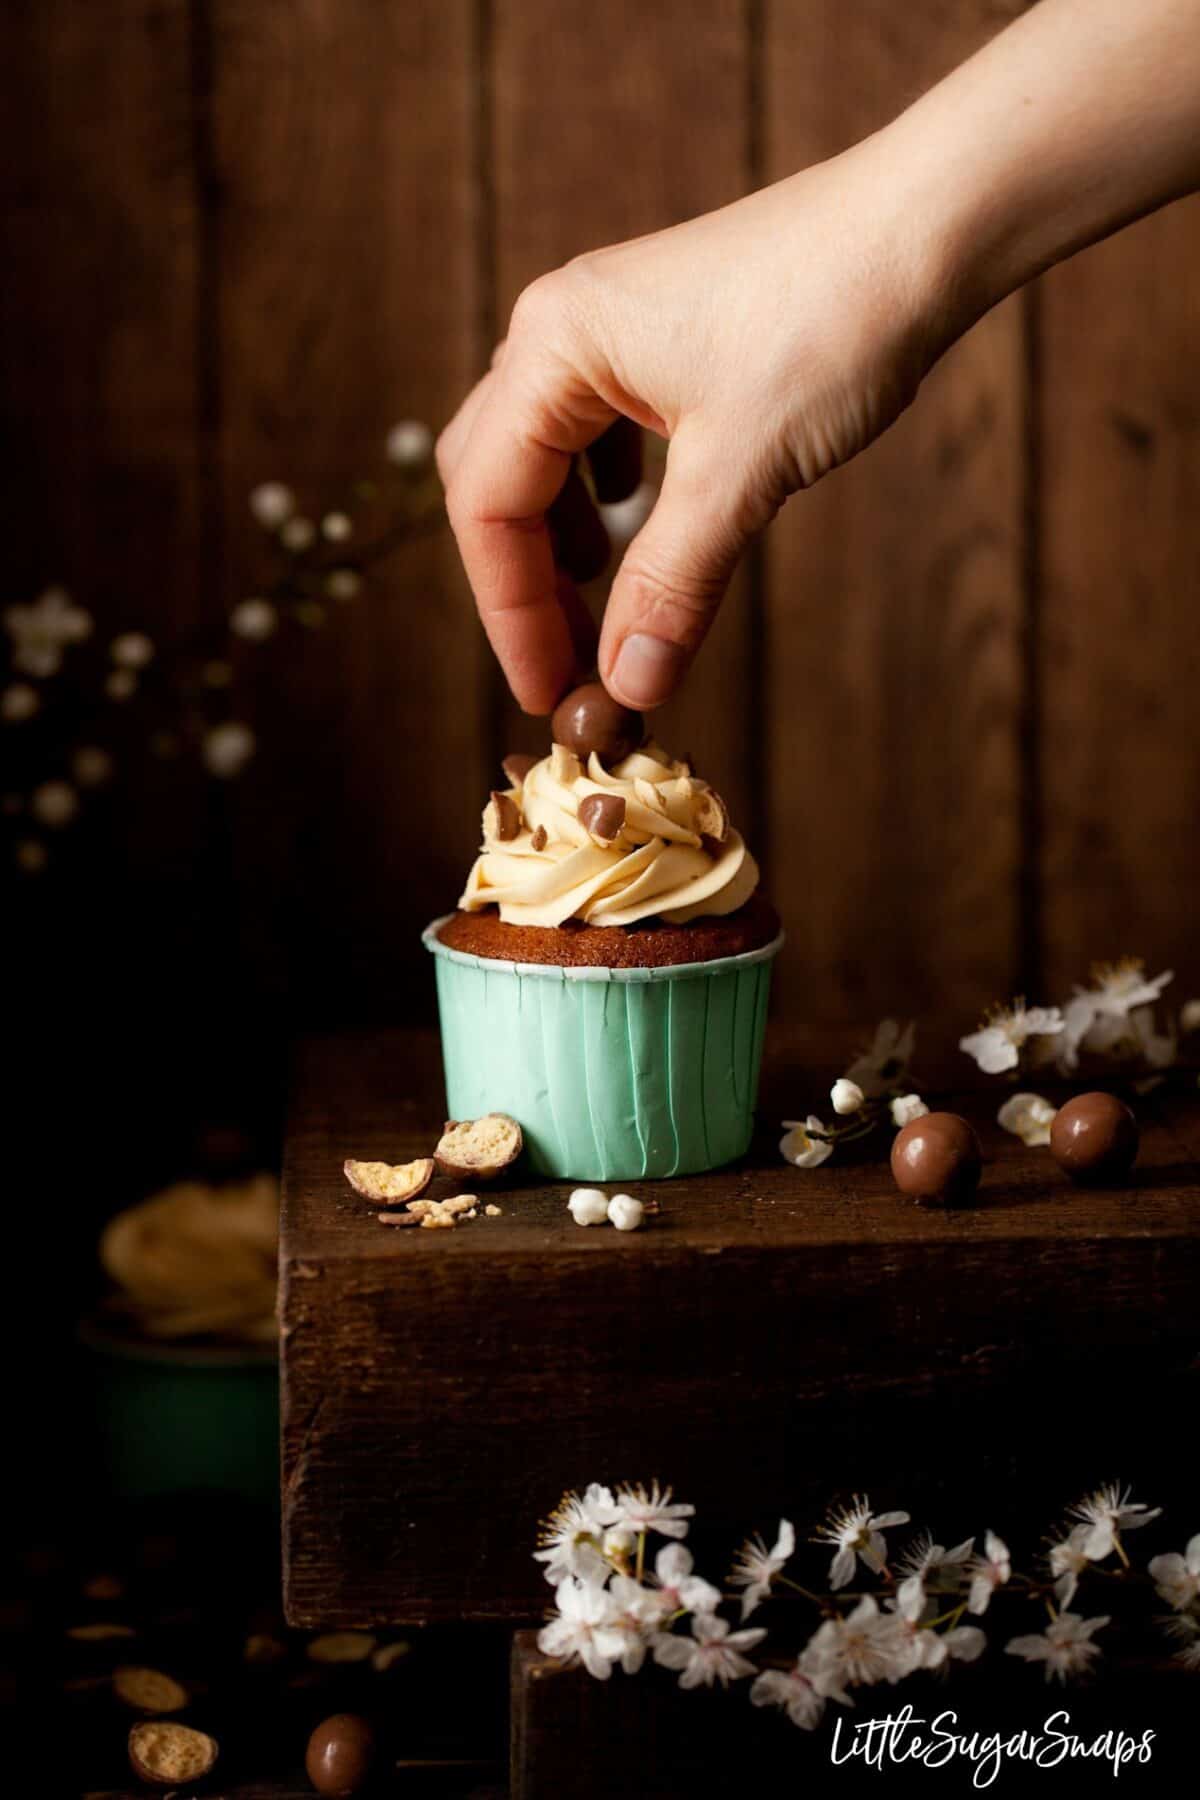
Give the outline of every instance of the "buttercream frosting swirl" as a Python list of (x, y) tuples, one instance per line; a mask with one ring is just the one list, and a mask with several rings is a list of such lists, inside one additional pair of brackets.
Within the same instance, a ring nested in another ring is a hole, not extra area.
[[(725, 805), (710, 786), (652, 742), (606, 769), (594, 752), (585, 762), (559, 743), (510, 787), (493, 796), (483, 814), (483, 843), (458, 906), (469, 913), (496, 904), (503, 922), (552, 928), (574, 918), (592, 925), (627, 926), (654, 916), (678, 925), (700, 916), (725, 916), (743, 906), (757, 888), (759, 871), (739, 832), (729, 827)], [(595, 795), (617, 799), (624, 806), (583, 807)]]

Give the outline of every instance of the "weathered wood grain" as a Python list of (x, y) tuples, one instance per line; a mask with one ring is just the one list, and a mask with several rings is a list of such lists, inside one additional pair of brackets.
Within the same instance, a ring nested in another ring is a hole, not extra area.
[[(908, 1679), (900, 1696), (887, 1687), (859, 1691), (853, 1713), (843, 1713), (836, 1763), (832, 1753), (835, 1706), (815, 1731), (799, 1731), (776, 1711), (751, 1708), (746, 1681), (725, 1690), (682, 1691), (667, 1672), (647, 1667), (631, 1680), (616, 1673), (608, 1683), (595, 1682), (580, 1668), (567, 1669), (538, 1652), (534, 1632), (514, 1635), (511, 1677), (510, 1800), (604, 1800), (625, 1790), (631, 1771), (636, 1771), (638, 1800), (679, 1800), (801, 1788), (857, 1796), (878, 1793), (881, 1781), (907, 1800), (928, 1792), (931, 1768), (915, 1758), (884, 1761), (882, 1768), (848, 1757), (853, 1731), (910, 1705), (929, 1739), (931, 1721), (943, 1715), (941, 1729), (984, 1740), (997, 1731), (1005, 1737), (1036, 1730), (1057, 1701), (1046, 1704), (1044, 1684), (1031, 1668), (994, 1654), (970, 1670), (959, 1666), (950, 1680), (928, 1675)], [(1123, 1728), (1137, 1742), (1148, 1726), (1155, 1732), (1153, 1763), (1122, 1767), (1135, 1795), (1167, 1794), (1190, 1773), (1190, 1727), (1195, 1687), (1184, 1669), (1121, 1663), (1064, 1697), (1074, 1732), (1087, 1742)], [(778, 1634), (777, 1651), (802, 1638), (806, 1614), (781, 1618), (776, 1607), (756, 1616)], [(1017, 1792), (1012, 1762), (989, 1783), (1001, 1794)]]
[[(386, 429), (402, 416), (444, 423), (468, 385), (477, 350), (474, 226), (474, 6), (467, 0), (422, 0), (407, 6), (214, 0), (214, 183), (219, 197), (221, 453), (228, 600), (250, 589), (266, 552), (246, 506), (250, 487), (268, 477), (288, 480), (306, 512), (339, 502), (351, 477), (382, 474)], [(487, 769), (481, 740), (483, 650), (447, 535), (404, 546), (318, 634), (296, 629), (252, 697), (252, 719), (277, 746), (243, 788), (237, 858), (251, 955), (283, 981), (300, 977), (326, 1007), (348, 986), (381, 1013), (398, 1005), (398, 983), (419, 957), (416, 932), (457, 895), (474, 844)]]
[(1195, 927), (1200, 878), (1200, 746), (1195, 699), (1200, 687), (1200, 623), (1196, 617), (1200, 552), (1200, 368), (1194, 351), (1200, 326), (1200, 202), (1183, 202), (1056, 270), (1040, 284), (1040, 574), (1038, 623), (1041, 879), (1047, 976), (1055, 993), (1084, 978), (1090, 961), (1132, 953), (1180, 971), (1178, 997), (1200, 990), (1200, 934)]
[[(742, 1166), (711, 1176), (638, 1187), (662, 1209), (640, 1234), (578, 1229), (565, 1211), (568, 1183), (500, 1189), (502, 1213), (447, 1232), (389, 1232), (343, 1181), (344, 1157), (400, 1159), (430, 1148), (440, 1124), (439, 1070), (432, 1036), (398, 1034), (364, 1043), (328, 1041), (301, 1060), (286, 1164), (282, 1251), (285, 1600), (293, 1623), (535, 1616), (543, 1601), (530, 1543), (534, 1523), (564, 1489), (598, 1479), (661, 1476), (694, 1498), (728, 1556), (739, 1531), (785, 1513), (814, 1520), (835, 1488), (877, 1490), (891, 1502), (963, 1510), (1003, 1502), (1007, 1518), (1039, 1506), (1048, 1517), (1090, 1479), (1097, 1454), (1149, 1483), (1179, 1480), (1167, 1411), (1194, 1403), (1200, 1230), (1199, 1174), (1168, 1112), (1146, 1114), (1142, 1161), (1128, 1189), (1084, 1195), (993, 1123), (995, 1092), (955, 1101), (979, 1123), (988, 1161), (978, 1207), (949, 1214), (917, 1208), (900, 1198), (880, 1157), (801, 1173), (781, 1163), (770, 1126)], [(805, 1072), (782, 1045), (778, 1057), (787, 1090), (806, 1105)], [(1048, 1441), (1032, 1424), (1050, 1391), (1067, 1396)], [(817, 1061), (807, 1079), (818, 1092), (826, 1073)]]
[[(680, 0), (649, 6), (626, 0), (599, 7), (582, 0), (502, 0), (494, 9), (492, 81), (497, 319), (501, 332), (517, 294), (530, 280), (583, 251), (661, 228), (729, 202), (750, 187), (748, 80), (750, 50), (741, 0), (718, 0), (699, 8)], [(654, 730), (678, 754), (692, 751), (739, 821), (757, 818), (751, 784), (755, 750), (752, 583), (743, 571), (679, 699), (655, 715)], [(546, 726), (522, 718), (505, 696), (498, 712), (504, 744), (541, 750)], [(608, 586), (603, 577), (588, 588), (600, 607)]]
[[(938, 996), (969, 1013), (1009, 989), (1016, 957), (1020, 808), (1022, 404), (1022, 342), (1019, 306), (1009, 303), (973, 331), (928, 379), (913, 408), (864, 456), (790, 502), (769, 533), (765, 685), (770, 797), (769, 880), (785, 912), (791, 940), (780, 967), (782, 1000), (815, 1016), (860, 1017), (874, 1010), (924, 1010)], [(831, 0), (767, 7), (767, 172), (773, 179), (837, 152), (881, 124), (1021, 9), (1019, 4), (945, 6), (932, 0), (898, 9), (881, 0), (846, 8)]]

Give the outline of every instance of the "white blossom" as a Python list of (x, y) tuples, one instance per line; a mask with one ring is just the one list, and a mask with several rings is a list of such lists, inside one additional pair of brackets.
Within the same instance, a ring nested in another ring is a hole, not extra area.
[(411, 470), (422, 468), (429, 463), (433, 450), (433, 434), (429, 426), (421, 421), (409, 419), (399, 422), (389, 430), (386, 440), (386, 456), (389, 461), (399, 467)]
[(277, 481), (268, 481), (257, 486), (252, 490), (249, 501), (251, 512), (260, 525), (269, 530), (276, 530), (291, 516), (295, 508), (295, 496), (289, 488)]
[(1104, 1485), (1070, 1509), (1071, 1516), (1089, 1527), (1087, 1534), (1081, 1541), (1081, 1548), (1089, 1561), (1103, 1561), (1114, 1549), (1122, 1531), (1140, 1528), (1160, 1516), (1161, 1508), (1150, 1508), (1142, 1503), (1132, 1503), (1129, 1498), (1131, 1490), (1115, 1482)]
[(1147, 980), (1143, 960), (1126, 956), (1115, 963), (1094, 965), (1091, 986), (1077, 989), (1064, 1009), (1064, 1032), (1057, 1047), (1059, 1068), (1068, 1073), (1076, 1068), (1081, 1050), (1106, 1055), (1130, 1048), (1135, 1030), (1128, 1024), (1134, 1011), (1147, 1006), (1151, 1008), (1174, 976), (1171, 970)]
[(781, 1520), (775, 1545), (769, 1551), (761, 1535), (746, 1540), (739, 1551), (729, 1578), (732, 1586), (743, 1588), (741, 1603), (741, 1617), (743, 1622), (769, 1594), (773, 1580), (784, 1569), (795, 1550), (795, 1532), (791, 1521)]
[(116, 667), (136, 671), (144, 669), (154, 659), (155, 649), (153, 642), (147, 634), (136, 630), (117, 635), (110, 644), (110, 656)]
[(827, 1139), (811, 1134), (824, 1132), (825, 1128), (820, 1120), (813, 1114), (804, 1121), (783, 1121), (786, 1133), (780, 1142), (780, 1152), (784, 1160), (801, 1169), (809, 1169), (819, 1166), (832, 1155), (834, 1144)]
[(278, 616), (276, 609), (270, 601), (256, 596), (240, 601), (233, 609), (230, 616), (230, 626), (235, 635), (247, 641), (256, 642), (264, 641), (272, 635), (277, 628)]
[(912, 1672), (919, 1665), (911, 1634), (898, 1614), (881, 1612), (873, 1596), (863, 1597), (847, 1617), (825, 1620), (811, 1639), (806, 1652), (807, 1662), (822, 1690), (837, 1697), (850, 1685), (873, 1685), (884, 1680), (892, 1685)]
[(901, 1578), (913, 1575), (927, 1576), (943, 1569), (957, 1580), (965, 1564), (972, 1558), (974, 1542), (972, 1537), (949, 1549), (933, 1541), (931, 1533), (927, 1531), (922, 1533), (909, 1544), (895, 1566), (896, 1575)]
[(0, 715), (6, 723), (24, 722), (38, 712), (41, 703), (38, 691), (26, 682), (11, 683), (0, 696)]
[(985, 1554), (973, 1557), (968, 1567), (970, 1582), (967, 1604), (968, 1611), (977, 1616), (986, 1612), (996, 1588), (1008, 1582), (1011, 1572), (1011, 1561), (1008, 1546), (993, 1532), (989, 1529), (985, 1535)]
[(1014, 1638), (1006, 1645), (1006, 1653), (1019, 1656), (1027, 1660), (1044, 1662), (1046, 1681), (1056, 1678), (1065, 1682), (1069, 1675), (1086, 1671), (1100, 1653), (1099, 1647), (1091, 1642), (1092, 1635), (1110, 1622), (1109, 1615), (1086, 1619), (1070, 1612), (1063, 1612), (1049, 1624), (1044, 1633), (1026, 1635)]
[(1180, 1030), (1186, 1036), (1200, 1031), (1200, 998), (1189, 1000), (1182, 1006), (1179, 1017)]
[(68, 782), (61, 780), (51, 780), (39, 785), (31, 796), (30, 809), (34, 817), (42, 824), (54, 829), (60, 829), (73, 821), (79, 811), (79, 800), (76, 791)]
[(570, 1195), (567, 1202), (567, 1207), (576, 1224), (583, 1227), (602, 1224), (607, 1221), (608, 1211), (607, 1198), (601, 1190), (594, 1188), (576, 1188)]
[(627, 1632), (618, 1624), (616, 1603), (609, 1591), (595, 1581), (580, 1581), (570, 1576), (556, 1587), (557, 1615), (540, 1631), (537, 1642), (541, 1652), (569, 1663), (580, 1662), (595, 1679), (606, 1680), (610, 1677), (613, 1663), (621, 1657), (627, 1648)]
[(344, 601), (354, 599), (362, 589), (362, 578), (357, 570), (347, 567), (340, 567), (329, 571), (324, 582), (324, 590), (329, 597), (337, 601)]
[(1159, 1555), (1150, 1560), (1148, 1570), (1160, 1597), (1175, 1610), (1181, 1612), (1193, 1605), (1200, 1597), (1200, 1534), (1196, 1534), (1189, 1541), (1183, 1554), (1173, 1552)]
[(611, 1490), (593, 1482), (582, 1495), (568, 1492), (542, 1528), (539, 1537), (540, 1548), (534, 1553), (534, 1560), (547, 1564), (543, 1574), (553, 1586), (575, 1576), (598, 1579), (608, 1573), (608, 1565), (600, 1551), (606, 1527), (611, 1521), (615, 1509)]
[(717, 1682), (726, 1687), (730, 1681), (756, 1674), (755, 1667), (743, 1653), (758, 1644), (767, 1633), (761, 1627), (731, 1631), (727, 1622), (714, 1613), (695, 1613), (691, 1619), (691, 1635), (659, 1633), (652, 1642), (655, 1663), (680, 1673), (679, 1687), (688, 1689)]
[(1018, 998), (1007, 1008), (996, 1008), (987, 1017), (978, 1031), (962, 1038), (958, 1047), (974, 1059), (983, 1071), (990, 1074), (1002, 1073), (1018, 1066), (1022, 1047), (1032, 1038), (1058, 1035), (1064, 1028), (1063, 1016), (1057, 1007), (1026, 1008), (1023, 1000)]
[(829, 1571), (830, 1586), (835, 1589), (846, 1586), (853, 1577), (856, 1555), (873, 1574), (880, 1574), (886, 1569), (887, 1547), (882, 1531), (909, 1522), (907, 1512), (894, 1511), (874, 1516), (867, 1497), (855, 1496), (850, 1508), (831, 1510), (824, 1525), (820, 1527), (813, 1541), (834, 1544), (836, 1549)]
[(890, 1102), (890, 1111), (892, 1122), (898, 1127), (902, 1128), (918, 1118), (928, 1115), (930, 1109), (920, 1096), (915, 1093), (895, 1096)]
[(842, 1116), (852, 1115), (860, 1110), (864, 1103), (864, 1092), (857, 1083), (843, 1076), (833, 1083), (830, 1096), (834, 1112)]
[(756, 1678), (750, 1690), (750, 1701), (755, 1707), (776, 1706), (784, 1710), (793, 1724), (804, 1730), (812, 1730), (820, 1723), (827, 1701), (807, 1671), (802, 1656), (789, 1670), (763, 1670)]
[(902, 1028), (894, 1019), (884, 1019), (878, 1026), (871, 1046), (859, 1054), (846, 1072), (847, 1078), (854, 1081), (868, 1098), (876, 1098), (898, 1085), (906, 1074), (915, 1044), (915, 1022), (910, 1022)]
[(1011, 1095), (998, 1110), (997, 1121), (1003, 1129), (1019, 1137), (1027, 1146), (1034, 1147), (1049, 1144), (1050, 1128), (1058, 1110), (1048, 1101), (1038, 1094), (1021, 1092)]
[(293, 553), (300, 553), (310, 548), (316, 539), (316, 529), (312, 521), (302, 515), (295, 515), (285, 520), (279, 531), (279, 541), (286, 550)]
[(78, 748), (72, 758), (72, 771), (81, 786), (91, 788), (102, 786), (111, 779), (114, 767), (112, 755), (100, 746), (86, 745)]
[(321, 532), (325, 539), (332, 543), (344, 542), (353, 535), (353, 522), (345, 512), (335, 510), (328, 513), (321, 519)]
[(210, 773), (221, 779), (235, 778), (253, 757), (256, 747), (255, 735), (249, 726), (236, 721), (228, 721), (212, 728), (206, 735), (203, 745), (203, 759)]
[(633, 1196), (625, 1193), (618, 1193), (607, 1203), (607, 1218), (620, 1231), (628, 1232), (639, 1228), (643, 1222), (645, 1209), (642, 1203)]
[(138, 675), (131, 669), (119, 666), (108, 674), (105, 681), (105, 691), (110, 699), (120, 702), (130, 699), (138, 690)]
[(655, 1480), (648, 1488), (641, 1483), (624, 1485), (618, 1488), (609, 1523), (624, 1526), (638, 1533), (652, 1531), (669, 1538), (680, 1539), (687, 1535), (687, 1521), (694, 1515), (695, 1507), (689, 1503), (672, 1502), (670, 1487), (662, 1488)]
[(14, 669), (32, 676), (42, 678), (54, 675), (61, 666), (64, 648), (84, 640), (92, 633), (93, 623), (89, 612), (74, 604), (65, 589), (56, 586), (46, 589), (33, 603), (8, 607), (3, 615), (5, 628), (13, 643), (12, 661)]
[(1079, 1577), (1089, 1565), (1089, 1558), (1084, 1547), (1093, 1528), (1087, 1523), (1078, 1523), (1070, 1530), (1066, 1538), (1050, 1545), (1049, 1560), (1051, 1572), (1055, 1577), (1055, 1594), (1061, 1608), (1069, 1607), (1076, 1593)]
[(695, 1574), (692, 1554), (683, 1543), (671, 1542), (659, 1549), (654, 1566), (654, 1586), (647, 1590), (650, 1605), (655, 1608), (659, 1619), (676, 1612), (714, 1613), (721, 1602), (720, 1592), (710, 1583)]
[(1178, 1647), (1173, 1654), (1185, 1668), (1200, 1670), (1200, 1619), (1190, 1613), (1177, 1613), (1161, 1621), (1167, 1634)]

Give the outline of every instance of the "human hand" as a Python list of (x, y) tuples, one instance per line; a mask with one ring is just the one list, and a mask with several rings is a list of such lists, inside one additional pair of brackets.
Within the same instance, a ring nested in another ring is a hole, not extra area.
[(873, 139), (845, 155), (684, 225), (581, 257), (528, 287), (516, 304), (506, 342), (437, 445), (449, 515), (489, 638), (519, 703), (529, 712), (546, 713), (595, 660), (595, 630), (568, 572), (596, 573), (598, 522), (574, 462), (581, 451), (623, 463), (629, 489), (638, 478), (622, 438), (628, 420), (670, 439), (665, 474), (653, 512), (626, 552), (613, 584), (599, 643), (599, 673), (618, 700), (642, 710), (668, 699), (705, 636), (742, 549), (790, 495), (855, 454), (883, 430), (911, 399), (940, 342), (935, 247), (886, 181)]

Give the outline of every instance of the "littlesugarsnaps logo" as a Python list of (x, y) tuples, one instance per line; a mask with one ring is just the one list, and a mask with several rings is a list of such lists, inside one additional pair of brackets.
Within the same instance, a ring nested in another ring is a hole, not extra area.
[(958, 1730), (958, 1714), (946, 1709), (931, 1719), (917, 1716), (909, 1704), (896, 1713), (849, 1727), (842, 1716), (835, 1720), (829, 1758), (835, 1767), (851, 1763), (884, 1771), (890, 1766), (942, 1768), (958, 1760), (973, 1767), (972, 1785), (982, 1790), (992, 1785), (1006, 1765), (1023, 1765), (1041, 1770), (1088, 1765), (1117, 1777), (1123, 1767), (1152, 1761), (1155, 1732), (1146, 1729), (1139, 1737), (1113, 1728), (1088, 1739), (1073, 1732), (1067, 1710), (1053, 1712), (1038, 1729), (1022, 1729), (1011, 1733)]

